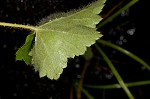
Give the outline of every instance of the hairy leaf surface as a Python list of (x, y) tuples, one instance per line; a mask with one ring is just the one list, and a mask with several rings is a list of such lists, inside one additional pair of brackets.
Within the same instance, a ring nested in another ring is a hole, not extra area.
[(32, 57), (32, 63), (36, 71), (39, 71), (40, 77), (47, 76), (48, 78), (57, 80), (60, 76), (61, 73), (62, 75), (63, 70), (67, 65), (67, 59), (69, 58), (73, 58), (76, 56), (83, 55), (86, 50), (86, 48), (91, 46), (98, 39), (102, 36), (97, 30), (96, 32), (96, 24), (98, 24), (102, 18), (98, 15), (101, 11), (104, 5), (105, 0), (99, 0), (89, 5), (83, 9), (79, 11), (75, 12), (77, 13), (68, 14), (68, 16), (57, 18), (42, 25), (36, 27), (35, 42), (34, 46), (31, 51), (30, 54)]

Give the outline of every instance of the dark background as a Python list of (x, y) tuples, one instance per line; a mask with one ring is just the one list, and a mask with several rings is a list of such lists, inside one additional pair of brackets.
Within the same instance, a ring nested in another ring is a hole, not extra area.
[[(79, 79), (81, 71), (85, 62), (85, 60), (82, 56), (71, 59), (68, 62), (68, 67), (64, 69), (63, 73), (58, 81), (52, 81), (46, 77), (40, 78), (39, 77), (38, 73), (34, 71), (33, 67), (27, 65), (22, 61), (15, 61), (15, 53), (17, 49), (21, 47), (30, 31), (25, 30), (21, 29), (15, 29), (8, 27), (0, 27), (0, 65), (0, 99), (48, 99), (52, 97), (54, 99), (70, 99), (70, 92), (73, 85), (75, 81)], [(127, 10), (123, 12), (113, 20), (105, 25), (99, 29), (103, 35), (102, 39), (109, 41), (115, 44), (119, 45), (128, 50), (132, 52), (150, 64), (150, 49), (149, 45), (150, 45), (148, 21), (148, 0), (140, 0), (138, 2)], [(0, 0), (0, 21), (3, 22), (15, 23), (22, 24), (37, 25), (40, 20), (51, 14), (55, 12), (64, 11), (68, 11), (72, 9), (76, 9), (91, 2), (91, 0)], [(111, 59), (115, 65), (118, 71), (126, 83), (127, 82), (132, 82), (136, 81), (149, 80), (150, 76), (150, 72), (144, 68), (138, 63), (126, 56), (112, 49), (102, 45), (100, 45), (106, 53)], [(85, 84), (108, 84), (117, 83), (116, 79), (104, 61), (94, 48), (92, 45), (95, 55), (91, 63), (93, 64), (99, 61), (101, 65), (96, 68), (89, 67), (85, 76)], [(149, 91), (150, 85), (143, 85), (145, 86), (132, 87), (128, 89), (132, 92), (136, 99), (150, 99)], [(103, 10), (101, 14), (105, 19), (105, 15), (114, 7), (120, 2), (123, 3), (113, 11), (109, 16), (114, 13), (130, 1), (131, 0), (107, 0), (106, 5)], [(105, 99), (113, 99), (117, 98), (128, 99), (125, 93), (122, 89), (114, 89), (110, 90), (105, 90)], [(89, 89), (89, 92), (97, 99), (104, 99), (104, 90)], [(83, 99), (87, 99), (86, 98), (83, 94)], [(75, 98), (75, 92), (74, 95)]]

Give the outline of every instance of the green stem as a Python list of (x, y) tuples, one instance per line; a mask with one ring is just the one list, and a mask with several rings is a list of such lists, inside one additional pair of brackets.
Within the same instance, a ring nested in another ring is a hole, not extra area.
[(113, 73), (118, 81), (120, 85), (124, 90), (130, 99), (134, 99), (134, 97), (129, 90), (125, 84), (123, 80), (119, 74), (110, 60), (100, 47), (96, 44), (95, 45), (95, 46), (98, 51), (102, 56), (108, 65), (111, 69)]
[[(120, 88), (122, 87), (118, 84), (112, 84), (108, 85), (83, 85), (86, 87), (96, 89), (109, 89)], [(148, 81), (139, 81), (135, 82), (125, 83), (126, 86), (129, 87), (139, 86), (144, 85), (150, 84), (150, 80), (146, 80)]]
[(107, 18), (106, 20), (101, 22), (97, 27), (98, 28), (102, 27), (103, 26), (109, 22), (111, 21), (117, 16), (121, 13), (123, 13), (121, 12), (127, 9), (133, 5), (137, 2), (139, 1), (137, 0), (133, 0), (131, 1), (119, 10), (112, 15)]
[(27, 25), (17, 24), (10, 23), (0, 22), (0, 26), (4, 26), (5, 27), (6, 26), (16, 28), (21, 28), (33, 31), (36, 31), (37, 30), (36, 27)]
[[(81, 89), (84, 94), (87, 98), (88, 99), (95, 99), (87, 90), (82, 87)], [(77, 92), (78, 81), (77, 83), (77, 81), (74, 83), (76, 92)]]
[(84, 93), (87, 98), (88, 99), (96, 99), (91, 95), (90, 95), (88, 91), (83, 88), (82, 89), (83, 94)]
[(99, 43), (106, 45), (119, 51), (130, 57), (141, 64), (150, 71), (150, 67), (147, 63), (137, 56), (127, 50), (124, 49), (118, 46), (107, 41), (100, 39), (102, 40), (98, 40), (98, 44)]

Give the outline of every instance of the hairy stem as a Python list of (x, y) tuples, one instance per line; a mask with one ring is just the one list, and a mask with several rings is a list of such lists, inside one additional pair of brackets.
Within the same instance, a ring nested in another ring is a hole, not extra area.
[(36, 31), (37, 30), (36, 27), (32, 26), (19, 24), (11, 23), (0, 22), (0, 26), (4, 26), (5, 28), (5, 26), (10, 27), (17, 28), (28, 29), (26, 30)]

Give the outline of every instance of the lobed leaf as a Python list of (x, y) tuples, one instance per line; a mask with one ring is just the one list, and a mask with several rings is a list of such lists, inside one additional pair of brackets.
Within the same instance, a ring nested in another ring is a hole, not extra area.
[(63, 72), (63, 68), (67, 68), (67, 64), (68, 58), (73, 58), (80, 55), (84, 54), (86, 50), (86, 48), (91, 46), (97, 40), (103, 35), (96, 31), (96, 24), (98, 24), (102, 19), (98, 14), (100, 13), (104, 5), (105, 0), (99, 0), (89, 5), (81, 10), (76, 12), (77, 13), (65, 14), (69, 16), (57, 18), (42, 25), (37, 26), (36, 29), (35, 42), (34, 46), (31, 51), (30, 54), (32, 57), (32, 63), (36, 71), (39, 71), (40, 78), (41, 77), (47, 76), (48, 78), (57, 80)]

